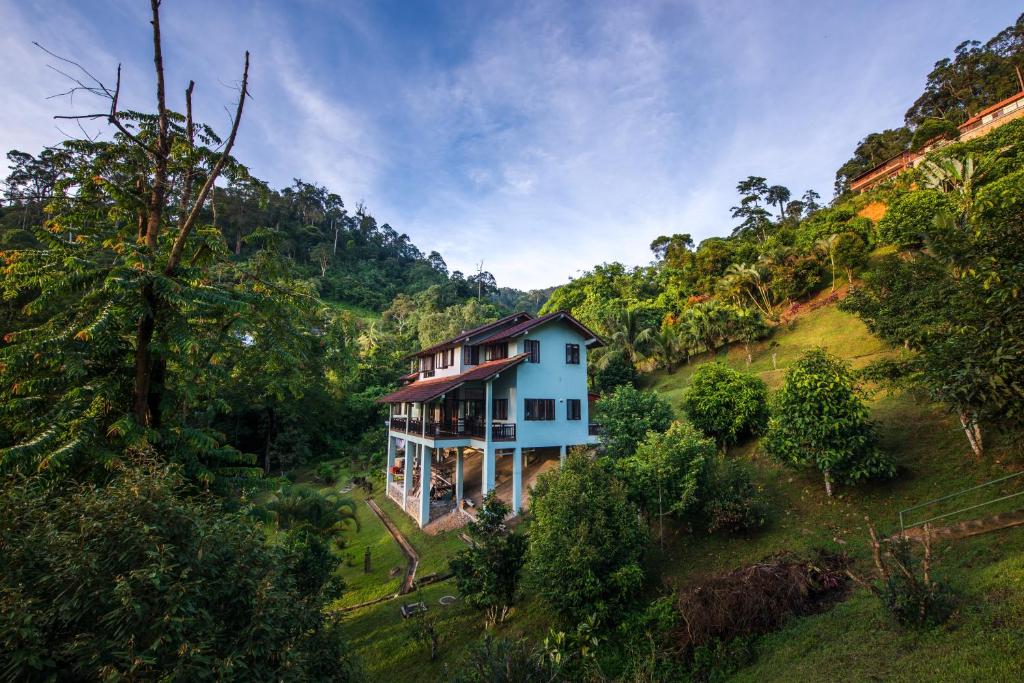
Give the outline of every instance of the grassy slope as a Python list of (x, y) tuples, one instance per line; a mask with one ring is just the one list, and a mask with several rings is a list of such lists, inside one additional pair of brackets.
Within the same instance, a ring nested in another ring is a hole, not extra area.
[[(936, 547), (936, 572), (964, 596), (961, 609), (947, 626), (920, 633), (898, 629), (886, 619), (877, 600), (861, 590), (826, 614), (797, 620), (761, 641), (759, 659), (734, 677), (742, 681), (823, 680), (1009, 680), (1024, 661), (1024, 528)], [(650, 559), (669, 580), (683, 585), (706, 575), (752, 562), (774, 552), (822, 547), (844, 550), (854, 556), (860, 570), (866, 571), (868, 558), (864, 517), (869, 516), (884, 530), (894, 529), (899, 509), (988, 480), (1021, 466), (1021, 449), (996, 444), (983, 462), (970, 461), (966, 441), (955, 422), (940, 410), (909, 397), (877, 395), (871, 403), (884, 448), (898, 459), (903, 472), (896, 481), (840, 490), (836, 499), (826, 500), (819, 476), (786, 469), (762, 456), (756, 443), (734, 449), (729, 455), (752, 462), (777, 511), (768, 531), (749, 538), (707, 537), (666, 530), (666, 549)], [(451, 666), (483, 630), (481, 616), (460, 603), (442, 608), (436, 598), (457, 592), (451, 582), (425, 588), (422, 596), (449, 636), (438, 662), (428, 662), (425, 654), (408, 640), (397, 602), (386, 602), (345, 616), (347, 631), (374, 681), (444, 680), (444, 665)], [(859, 367), (888, 352), (857, 319), (830, 306), (808, 313), (755, 348), (750, 370), (776, 389), (787, 367), (807, 349), (822, 345)], [(400, 525), (422, 557), (421, 575), (441, 570), (461, 543), (452, 535), (429, 537), (387, 500), (381, 506)], [(500, 631), (542, 638), (549, 620), (542, 605), (529, 599)], [(677, 407), (693, 370), (704, 358), (669, 375), (661, 373), (648, 378), (648, 386), (669, 398)], [(738, 369), (748, 371), (741, 345), (718, 357)]]
[[(1024, 597), (1024, 530), (1017, 529), (937, 547), (937, 573), (964, 596), (960, 612), (944, 627), (920, 633), (898, 629), (886, 619), (877, 600), (862, 590), (827, 614), (797, 620), (762, 641), (758, 660), (737, 675), (735, 680), (1008, 680), (1024, 663), (1024, 634), (1020, 630)], [(1020, 468), (1021, 450), (997, 443), (983, 462), (969, 460), (966, 441), (954, 420), (934, 406), (923, 404), (912, 397), (878, 394), (871, 404), (884, 449), (896, 456), (903, 471), (896, 481), (840, 490), (836, 500), (826, 500), (819, 476), (786, 469), (767, 459), (753, 443), (737, 449), (730, 455), (753, 463), (776, 506), (777, 513), (769, 530), (750, 538), (696, 537), (679, 533), (668, 539), (667, 549), (658, 559), (664, 574), (685, 585), (700, 576), (746, 564), (778, 550), (822, 547), (850, 552), (863, 572), (869, 568), (864, 516), (888, 532), (896, 527), (899, 509), (971, 486)], [(786, 367), (806, 349), (821, 345), (859, 367), (887, 352), (856, 319), (829, 305), (800, 318), (788, 329), (779, 329), (772, 339), (757, 346), (749, 371), (760, 375), (773, 389), (779, 385)], [(650, 386), (678, 404), (694, 366), (669, 375), (651, 377)], [(937, 506), (940, 513), (996, 496), (989, 490), (966, 496), (960, 505)], [(742, 348), (718, 357), (739, 370), (747, 370)], [(1009, 503), (982, 511), (985, 515), (1012, 507)], [(779, 370), (773, 370), (771, 354), (774, 349)], [(1019, 490), (1019, 483), (1002, 491)]]

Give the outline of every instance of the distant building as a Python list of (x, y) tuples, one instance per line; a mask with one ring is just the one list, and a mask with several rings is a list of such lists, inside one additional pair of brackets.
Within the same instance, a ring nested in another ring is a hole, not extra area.
[[(1024, 89), (1010, 97), (983, 110), (959, 126), (959, 141), (965, 141), (980, 137), (1011, 121), (1024, 116)], [(928, 152), (949, 142), (939, 139), (928, 141), (918, 152), (902, 152), (854, 178), (849, 184), (852, 191), (863, 192), (909, 168), (916, 167)]]
[(492, 488), (519, 513), (523, 505), (523, 493), (540, 472), (559, 466), (569, 447), (597, 443), (597, 428), (589, 422), (590, 407), (586, 371), (588, 350), (602, 344), (598, 336), (564, 311), (537, 317), (522, 312), (467, 331), (417, 353), (403, 387), (379, 400), (389, 405), (386, 493), (424, 526), (436, 515), (477, 505)]

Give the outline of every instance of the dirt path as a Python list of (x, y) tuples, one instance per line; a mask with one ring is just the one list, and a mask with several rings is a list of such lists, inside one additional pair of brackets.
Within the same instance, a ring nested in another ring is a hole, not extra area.
[(365, 502), (385, 526), (388, 531), (399, 545), (408, 562), (405, 576), (396, 596), (409, 593), (413, 588), (419, 561), (419, 557), (415, 550), (390, 519), (386, 516), (373, 499), (368, 498)]

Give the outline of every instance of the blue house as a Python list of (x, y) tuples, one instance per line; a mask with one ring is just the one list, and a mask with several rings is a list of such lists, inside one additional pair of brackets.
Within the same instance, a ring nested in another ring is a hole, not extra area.
[(387, 493), (423, 526), (441, 514), (474, 508), (494, 488), (518, 515), (524, 503), (523, 491), (545, 470), (559, 466), (569, 447), (596, 443), (598, 429), (590, 424), (586, 369), (588, 350), (603, 344), (596, 334), (564, 311), (537, 317), (521, 312), (464, 332), (417, 353), (403, 387), (379, 400), (390, 407), (387, 458)]

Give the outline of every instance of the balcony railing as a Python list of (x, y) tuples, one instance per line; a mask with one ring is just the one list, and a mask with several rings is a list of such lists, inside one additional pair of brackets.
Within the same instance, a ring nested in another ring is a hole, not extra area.
[(516, 437), (516, 423), (492, 423), (492, 441), (515, 441)]
[[(484, 439), (486, 432), (484, 421), (479, 418), (468, 418), (444, 421), (428, 420), (424, 431), (422, 418), (392, 417), (390, 421), (391, 430), (414, 434), (423, 434), (430, 438), (439, 439), (473, 437)], [(516, 441), (516, 423), (492, 423), (491, 434), (491, 441)]]

